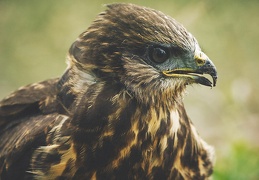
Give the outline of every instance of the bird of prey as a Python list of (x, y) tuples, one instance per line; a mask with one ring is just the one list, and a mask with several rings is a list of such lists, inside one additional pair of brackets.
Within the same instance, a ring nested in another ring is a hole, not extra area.
[[(98, 15), (88, 29), (79, 36), (69, 49), (68, 58), (68, 68), (60, 78), (52, 79), (22, 87), (4, 99), (0, 103), (0, 179), (106, 179), (142, 179), (207, 179), (211, 176), (213, 169), (213, 148), (201, 139), (186, 112), (182, 101), (186, 86), (192, 84), (199, 84), (212, 87), (216, 85), (217, 75), (216, 68), (212, 62), (202, 51), (193, 35), (188, 32), (180, 23), (159, 11), (131, 4), (112, 4), (107, 6), (106, 10)], [(205, 73), (212, 77), (204, 77)]]

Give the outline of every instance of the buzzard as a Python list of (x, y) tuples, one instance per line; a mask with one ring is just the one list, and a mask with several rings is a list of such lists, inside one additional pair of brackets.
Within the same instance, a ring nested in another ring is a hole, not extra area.
[[(186, 113), (182, 100), (187, 84), (199, 84), (212, 87), (216, 85), (217, 75), (216, 69), (212, 62), (201, 50), (196, 39), (177, 21), (161, 12), (152, 9), (131, 4), (113, 4), (107, 6), (106, 10), (98, 15), (88, 29), (79, 36), (69, 49), (68, 58), (68, 68), (60, 78), (52, 79), (22, 87), (4, 99), (0, 103), (0, 179), (119, 179), (207, 179), (211, 176), (213, 169), (213, 148), (201, 139)], [(213, 78), (207, 77), (203, 74), (208, 74)]]

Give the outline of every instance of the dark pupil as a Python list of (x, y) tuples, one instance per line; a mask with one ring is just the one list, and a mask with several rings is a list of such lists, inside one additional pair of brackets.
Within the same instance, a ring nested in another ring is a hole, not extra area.
[(158, 63), (161, 63), (167, 60), (168, 56), (167, 52), (163, 49), (159, 48), (154, 48), (152, 55), (153, 60)]

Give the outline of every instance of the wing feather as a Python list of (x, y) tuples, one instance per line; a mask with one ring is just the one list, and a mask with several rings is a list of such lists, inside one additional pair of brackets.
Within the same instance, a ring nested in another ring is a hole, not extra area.
[(0, 116), (1, 118), (10, 116), (17, 115), (23, 111), (27, 108), (34, 104), (44, 100), (50, 100), (46, 98), (48, 97), (52, 97), (56, 96), (57, 88), (56, 84), (58, 83), (59, 78), (55, 78), (37, 83), (35, 83), (25, 86), (22, 87), (12, 93), (7, 97), (3, 99), (0, 103)]
[(7, 97), (0, 102), (0, 134), (5, 128), (9, 128), (16, 125), (21, 121), (22, 117), (33, 115), (39, 113), (45, 114), (56, 111), (57, 102), (56, 99), (58, 78), (52, 79), (22, 87), (16, 91), (12, 93)]
[(32, 155), (35, 149), (36, 149), (40, 146), (43, 146), (47, 144), (46, 140), (48, 133), (55, 125), (61, 121), (60, 115), (56, 113), (46, 115), (40, 115), (28, 117), (21, 119), (22, 123), (21, 123), (5, 130), (0, 136), (1, 141), (0, 142), (0, 175), (2, 172), (2, 177), (4, 177), (4, 173), (8, 171), (8, 172), (12, 172), (12, 167), (23, 167), (23, 172), (26, 172), (28, 169)]
[(21, 178), (15, 176), (27, 175), (26, 171), (28, 170), (33, 152), (39, 147), (47, 144), (46, 140), (49, 132), (62, 118), (59, 117), (64, 115), (59, 115), (57, 108), (58, 103), (57, 100), (57, 86), (59, 79), (56, 78), (22, 87), (0, 102), (0, 175), (0, 179), (4, 179), (8, 178), (14, 179)]

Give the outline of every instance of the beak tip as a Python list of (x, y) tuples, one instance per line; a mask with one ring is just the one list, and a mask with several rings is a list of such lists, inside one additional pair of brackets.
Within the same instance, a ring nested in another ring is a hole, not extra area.
[(209, 74), (212, 78), (213, 82), (212, 83), (212, 87), (215, 87), (217, 82), (218, 77), (217, 75), (217, 71), (215, 66), (212, 61), (208, 59), (204, 65), (199, 68), (199, 71), (205, 74)]
[(217, 82), (217, 77), (218, 79), (217, 74), (216, 76), (212, 76), (213, 83), (213, 87), (215, 87)]

